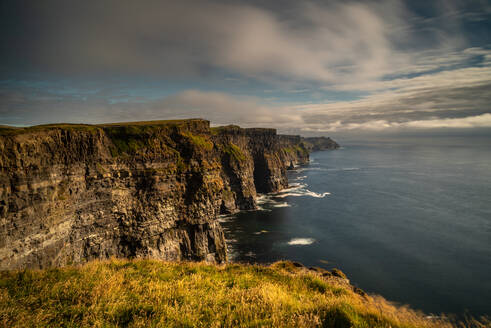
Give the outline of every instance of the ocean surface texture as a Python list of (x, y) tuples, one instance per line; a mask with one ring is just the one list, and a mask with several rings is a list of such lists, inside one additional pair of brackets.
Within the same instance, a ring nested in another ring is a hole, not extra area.
[(429, 313), (491, 314), (491, 144), (488, 140), (468, 138), (446, 138), (428, 139), (418, 138), (413, 140), (355, 143), (343, 143), (340, 150), (311, 153), (311, 164), (298, 168), (289, 174), (291, 188), (280, 193), (261, 197), (261, 210), (241, 213), (221, 219), (229, 244), (229, 256), (235, 261), (266, 263), (282, 259), (299, 261), (306, 265), (328, 268), (336, 267), (345, 272), (353, 283), (368, 292), (380, 294), (389, 299)]

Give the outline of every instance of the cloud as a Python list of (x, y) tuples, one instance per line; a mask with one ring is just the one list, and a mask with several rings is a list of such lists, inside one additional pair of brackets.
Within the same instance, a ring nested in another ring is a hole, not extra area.
[[(485, 46), (471, 46), (463, 27), (465, 20), (477, 22), (491, 14), (490, 8), (484, 3), (473, 2), (472, 11), (461, 1), (442, 1), (427, 5), (434, 13), (429, 17), (418, 16), (402, 0), (305, 2), (291, 1), (276, 3), (206, 0), (161, 1), (149, 0), (143, 4), (128, 0), (86, 1), (80, 3), (46, 0), (19, 9), (19, 24), (0, 33), (10, 46), (1, 56), (0, 73), (11, 71), (14, 78), (0, 81), (0, 124), (33, 124), (66, 121), (91, 123), (171, 118), (204, 117), (216, 124), (238, 124), (246, 126), (273, 126), (286, 131), (329, 131), (381, 130), (452, 127), (486, 127), (491, 101), (491, 50)], [(137, 95), (124, 82), (138, 80), (174, 81), (180, 86), (153, 96)], [(68, 87), (46, 86), (42, 80), (22, 84), (17, 77), (23, 69), (45, 76), (66, 77)], [(98, 81), (99, 88), (70, 89), (70, 80)], [(333, 101), (332, 94), (362, 93), (358, 99)], [(260, 92), (247, 92), (250, 84), (265, 86)], [(283, 96), (296, 102), (288, 103), (277, 90), (283, 90)], [(113, 82), (103, 84), (109, 76)], [(204, 84), (207, 91), (198, 90)]]
[(137, 98), (129, 97), (128, 101), (122, 101), (114, 102), (106, 97), (106, 90), (96, 93), (75, 96), (71, 94), (63, 95), (32, 88), (24, 88), (14, 90), (0, 89), (0, 123), (13, 125), (26, 124), (41, 124), (57, 122), (71, 122), (98, 123), (120, 121), (151, 120), (189, 118), (206, 118), (216, 125), (239, 124), (243, 126), (274, 126), (279, 127), (284, 126), (301, 125), (303, 121), (300, 115), (292, 108), (283, 107), (276, 104), (266, 104), (259, 98), (247, 96), (236, 96), (219, 92), (205, 92), (197, 90), (189, 90), (151, 101), (141, 101)]
[(481, 115), (462, 118), (448, 119), (442, 119), (419, 121), (414, 121), (408, 122), (403, 124), (403, 126), (411, 128), (423, 128), (427, 129), (436, 128), (480, 128), (480, 127), (491, 128), (491, 113), (487, 113)]
[[(53, 122), (81, 122), (90, 123), (199, 117), (209, 119), (215, 125), (238, 124), (246, 127), (254, 126), (275, 127), (283, 131), (307, 132), (372, 131), (407, 129), (464, 128), (491, 128), (490, 102), (491, 96), (488, 91), (491, 87), (491, 82), (485, 79), (460, 87), (439, 89), (438, 78), (447, 77), (448, 72), (434, 75), (433, 88), (426, 87), (414, 90), (411, 82), (404, 92), (378, 94), (356, 101), (337, 102), (326, 104), (290, 105), (264, 102), (261, 98), (246, 96), (236, 96), (220, 92), (205, 92), (197, 90), (189, 90), (152, 101), (141, 101), (131, 98), (127, 101), (117, 102), (108, 101), (104, 90), (90, 95), (78, 96), (43, 93), (38, 90), (28, 90), (0, 91), (0, 121), (5, 124), (39, 124)], [(459, 73), (466, 75), (465, 69)]]
[[(302, 117), (309, 130), (319, 129), (319, 131), (364, 129), (384, 129), (400, 127), (416, 127), (424, 122), (431, 122), (428, 126), (440, 127), (434, 122), (443, 122), (440, 124), (449, 124), (453, 122), (460, 122), (467, 117), (476, 117), (491, 112), (491, 66), (484, 67), (472, 67), (439, 72), (434, 74), (387, 81), (387, 85), (393, 85), (394, 89), (376, 93), (358, 100), (350, 101), (302, 105), (297, 108), (302, 112)], [(409, 124), (414, 121), (418, 123)]]
[(324, 87), (345, 90), (359, 89), (362, 85), (371, 90), (370, 83), (376, 82), (388, 74), (411, 72), (447, 66), (461, 59), (441, 55), (460, 47), (463, 43), (461, 34), (447, 26), (458, 26), (456, 17), (447, 17), (424, 33), (413, 28), (416, 17), (401, 0), (368, 1), (333, 1), (322, 4), (315, 2), (288, 2), (288, 10), (280, 10), (280, 4), (269, 8), (238, 2), (222, 2), (206, 0), (159, 1), (151, 0), (143, 4), (127, 0), (110, 0), (103, 2), (90, 0), (75, 4), (64, 1), (49, 0), (32, 3), (18, 12), (23, 14), (21, 39), (10, 43), (4, 64), (14, 66), (20, 64), (43, 72), (71, 75), (115, 75), (152, 76), (160, 78), (208, 77), (227, 72), (273, 83), (283, 83), (285, 79), (297, 81), (313, 81)]
[(491, 116), (490, 112), (485, 114), (460, 118), (453, 118), (422, 120), (403, 122), (404, 123), (391, 122), (384, 120), (377, 120), (365, 121), (361, 123), (352, 123), (344, 124), (339, 121), (336, 121), (320, 127), (306, 127), (303, 131), (324, 132), (349, 131), (355, 130), (360, 131), (381, 131), (386, 130), (399, 131), (402, 129), (442, 129), (440, 128), (453, 129), (482, 128), (491, 128)]
[(264, 124), (280, 126), (284, 124), (289, 125), (301, 124), (302, 120), (299, 114), (295, 114), (295, 110), (273, 105), (266, 105), (259, 99), (254, 97), (234, 96), (228, 94), (217, 92), (204, 92), (196, 90), (188, 90), (163, 99), (152, 104), (151, 107), (153, 112), (166, 115), (177, 115), (181, 118), (192, 117), (203, 117), (209, 119), (215, 124), (237, 124), (238, 122), (245, 126), (259, 126)]

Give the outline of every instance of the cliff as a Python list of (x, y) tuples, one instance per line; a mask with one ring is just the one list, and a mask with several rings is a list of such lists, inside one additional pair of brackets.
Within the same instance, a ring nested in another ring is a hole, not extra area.
[(308, 150), (298, 136), (278, 136), (274, 129), (243, 129), (236, 126), (210, 128), (208, 120), (193, 119), (177, 121), (161, 121), (98, 125), (48, 125), (25, 128), (0, 127), (0, 269), (27, 268), (42, 268), (111, 257), (148, 257), (166, 260), (206, 260), (212, 262), (226, 261), (226, 249), (224, 235), (216, 218), (218, 214), (256, 208), (256, 194), (278, 191), (288, 185), (286, 170), (288, 166), (308, 162)]
[(279, 141), (282, 153), (282, 157), (284, 160), (283, 164), (287, 167), (291, 169), (298, 165), (305, 164), (309, 162), (309, 150), (302, 137), (295, 135), (279, 135)]
[(336, 142), (329, 137), (305, 137), (307, 138), (302, 138), (302, 142), (303, 141), (306, 148), (310, 151), (331, 150), (338, 149), (341, 147)]

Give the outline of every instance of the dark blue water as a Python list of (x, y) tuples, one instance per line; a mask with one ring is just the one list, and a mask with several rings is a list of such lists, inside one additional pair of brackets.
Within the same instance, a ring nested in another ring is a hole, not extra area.
[(474, 315), (491, 314), (491, 140), (470, 143), (468, 139), (437, 140), (418, 139), (411, 141), (342, 144), (344, 149), (311, 153), (312, 163), (288, 174), (292, 189), (263, 199), (263, 210), (240, 213), (223, 221), (233, 261), (265, 263), (288, 258), (308, 265), (327, 268), (338, 267), (348, 275), (352, 283), (371, 293), (381, 294), (386, 298), (431, 313), (449, 313), (462, 314), (466, 311)]

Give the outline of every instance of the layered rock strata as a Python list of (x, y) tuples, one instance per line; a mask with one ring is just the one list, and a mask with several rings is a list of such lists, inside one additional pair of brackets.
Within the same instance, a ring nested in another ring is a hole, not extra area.
[(308, 148), (299, 136), (277, 136), (275, 129), (245, 129), (235, 126), (211, 128), (207, 120), (193, 119), (178, 121), (162, 121), (99, 125), (50, 125), (25, 128), (0, 128), (0, 269), (48, 267), (111, 257), (148, 257), (167, 260), (206, 260), (212, 262), (226, 261), (226, 247), (223, 232), (216, 218), (220, 214), (256, 208), (256, 194), (279, 191), (288, 185), (286, 171), (288, 167), (308, 162)]

